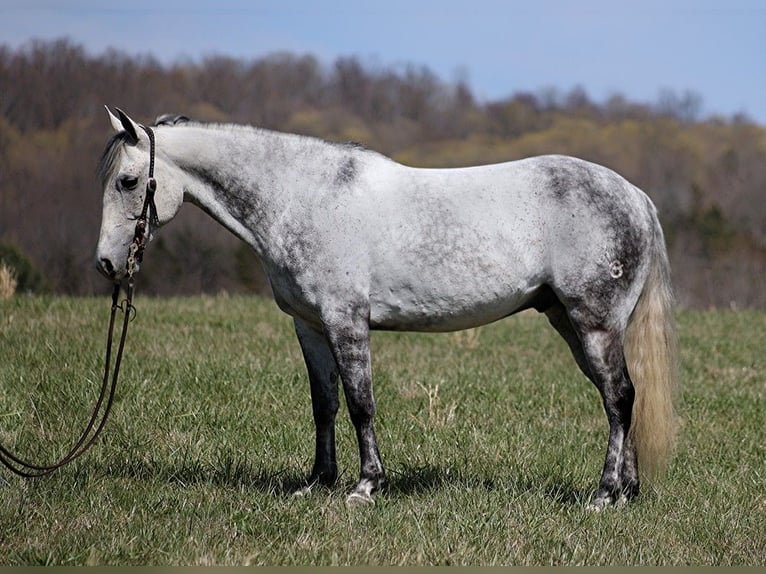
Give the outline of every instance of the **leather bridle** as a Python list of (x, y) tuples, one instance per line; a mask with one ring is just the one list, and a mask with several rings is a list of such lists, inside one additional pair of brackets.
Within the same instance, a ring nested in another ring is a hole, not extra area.
[(132, 280), (136, 262), (142, 262), (143, 253), (150, 236), (150, 227), (157, 228), (160, 224), (154, 199), (157, 186), (154, 176), (155, 152), (155, 139), (153, 130), (149, 127), (141, 126), (147, 134), (150, 144), (150, 153), (149, 172), (147, 181), (144, 201), (141, 213), (137, 220), (134, 237), (130, 247), (127, 262), (127, 272), (129, 281)]

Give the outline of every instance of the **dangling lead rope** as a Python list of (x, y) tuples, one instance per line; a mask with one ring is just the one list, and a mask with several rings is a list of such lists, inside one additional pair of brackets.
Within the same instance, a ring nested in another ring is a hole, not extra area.
[[(119, 303), (121, 287), (119, 283), (115, 283), (112, 294), (112, 304), (107, 339), (104, 373), (100, 393), (89, 422), (77, 442), (63, 458), (51, 464), (33, 464), (19, 457), (0, 444), (0, 462), (15, 474), (28, 478), (44, 476), (73, 461), (89, 449), (97, 439), (104, 427), (113, 403), (121, 363), (130, 320), (135, 315), (136, 310), (132, 303), (134, 288), (133, 277), (136, 262), (142, 262), (143, 253), (149, 238), (150, 226), (160, 226), (154, 198), (157, 183), (154, 177), (155, 139), (152, 129), (142, 126), (150, 140), (150, 156), (149, 175), (142, 212), (137, 221), (133, 240), (130, 245), (127, 261), (127, 274), (126, 299)], [(124, 313), (122, 328), (110, 384), (111, 357), (116, 314), (119, 309)], [(99, 414), (103, 406), (103, 414)]]
[[(132, 277), (128, 282), (126, 299), (122, 303), (118, 303), (121, 288), (119, 284), (115, 284), (112, 295), (112, 303), (107, 340), (104, 372), (101, 389), (90, 419), (85, 429), (77, 442), (63, 458), (53, 464), (37, 464), (31, 463), (15, 455), (6, 448), (0, 444), (0, 462), (17, 475), (28, 478), (44, 476), (71, 462), (83, 454), (94, 443), (104, 427), (113, 402), (130, 319), (135, 310), (132, 304), (133, 290)], [(110, 384), (111, 357), (113, 345), (113, 335), (117, 310), (123, 311), (124, 315), (122, 330)], [(99, 414), (103, 406), (103, 414)]]

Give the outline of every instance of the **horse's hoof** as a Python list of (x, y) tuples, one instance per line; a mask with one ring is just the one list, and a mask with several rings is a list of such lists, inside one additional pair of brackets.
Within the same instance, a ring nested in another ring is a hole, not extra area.
[(595, 497), (586, 505), (586, 510), (592, 512), (600, 512), (611, 506), (613, 502), (611, 497), (607, 496), (601, 496)]
[(621, 508), (625, 506), (629, 503), (630, 498), (624, 491), (616, 497), (611, 495), (598, 495), (594, 496), (590, 503), (586, 506), (586, 510), (594, 512), (600, 512), (610, 507)]
[(363, 507), (374, 506), (375, 502), (372, 496), (366, 492), (362, 492), (354, 491), (347, 497), (346, 502), (346, 506), (354, 508), (359, 507)]
[(620, 495), (614, 504), (616, 508), (621, 508), (627, 505), (628, 504), (630, 499), (628, 495), (627, 496), (624, 492), (620, 494)]
[(296, 497), (302, 497), (309, 496), (312, 492), (312, 486), (314, 485), (307, 485), (293, 492), (293, 496)]

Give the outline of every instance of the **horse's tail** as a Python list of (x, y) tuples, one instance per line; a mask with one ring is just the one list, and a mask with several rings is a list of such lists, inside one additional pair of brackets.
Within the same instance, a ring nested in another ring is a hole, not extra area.
[(670, 278), (670, 270), (663, 233), (654, 209), (652, 208), (653, 227), (650, 270), (626, 331), (625, 350), (629, 373), (635, 388), (635, 396), (630, 433), (635, 445), (642, 478), (655, 478), (665, 470), (674, 446), (677, 427), (676, 414), (674, 404), (677, 394), (679, 373), (678, 368), (678, 350), (675, 321), (673, 313), (674, 299)]

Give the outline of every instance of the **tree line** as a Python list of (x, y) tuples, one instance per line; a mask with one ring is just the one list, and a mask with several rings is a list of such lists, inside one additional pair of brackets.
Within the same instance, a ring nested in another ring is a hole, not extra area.
[[(681, 304), (688, 307), (730, 306), (766, 307), (763, 279), (766, 268), (766, 129), (742, 115), (701, 117), (701, 98), (693, 93), (662, 92), (653, 103), (635, 103), (618, 94), (595, 103), (583, 89), (519, 91), (503, 99), (481, 103), (465, 81), (445, 81), (423, 66), (384, 67), (366, 64), (354, 57), (342, 57), (326, 65), (313, 56), (282, 53), (248, 60), (217, 56), (165, 65), (149, 56), (130, 56), (113, 49), (93, 56), (68, 38), (54, 41), (35, 41), (15, 49), (0, 45), (0, 257), (24, 269), (25, 276), (35, 277), (19, 289), (82, 295), (107, 292), (108, 285), (94, 270), (92, 261), (100, 223), (101, 201), (95, 175), (95, 166), (110, 133), (103, 105), (119, 106), (145, 124), (165, 112), (181, 113), (197, 120), (243, 123), (341, 141), (356, 141), (411, 166), (446, 167), (490, 163), (549, 153), (570, 154), (611, 167), (648, 193), (658, 206), (669, 247), (675, 282)], [(140, 290), (160, 295), (227, 292), (270, 292), (254, 253), (192, 206), (184, 206), (178, 218), (166, 227), (149, 248), (141, 276)]]

